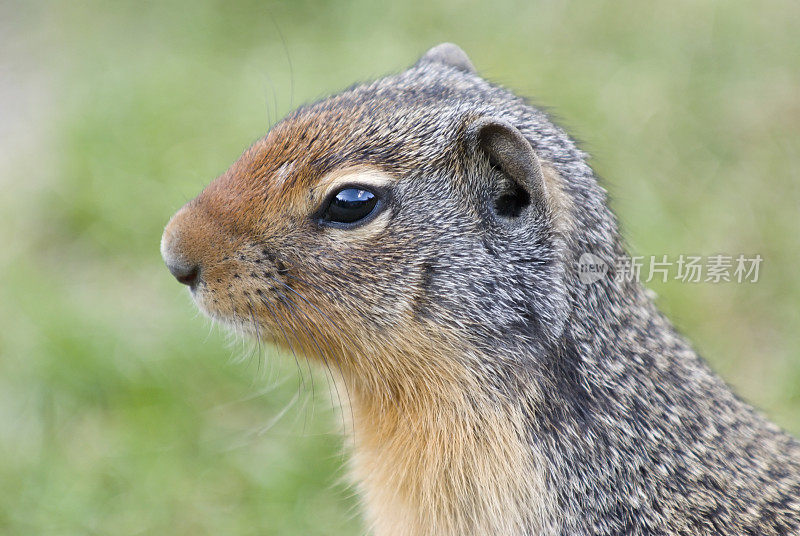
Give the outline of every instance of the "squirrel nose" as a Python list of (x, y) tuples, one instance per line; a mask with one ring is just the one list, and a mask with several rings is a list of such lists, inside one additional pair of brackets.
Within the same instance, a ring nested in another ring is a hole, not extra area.
[(173, 264), (166, 262), (167, 267), (173, 276), (181, 283), (191, 287), (195, 286), (199, 278), (200, 268), (198, 265), (180, 264), (177, 263)]
[(191, 214), (190, 210), (182, 209), (174, 216), (165, 229), (161, 243), (161, 253), (166, 266), (177, 281), (194, 289), (200, 281), (202, 270), (202, 262), (192, 245), (195, 241), (193, 230), (192, 221), (186, 217)]

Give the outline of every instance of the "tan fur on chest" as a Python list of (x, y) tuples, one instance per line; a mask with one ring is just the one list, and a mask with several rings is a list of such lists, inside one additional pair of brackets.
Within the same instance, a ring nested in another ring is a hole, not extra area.
[(455, 390), (448, 394), (440, 392), (421, 397), (413, 407), (398, 408), (375, 403), (362, 393), (353, 392), (352, 409), (355, 449), (352, 460), (353, 476), (362, 488), (367, 518), (376, 536), (399, 536), (493, 534), (522, 534), (523, 527), (549, 527), (552, 519), (549, 495), (545, 487), (541, 457), (524, 440), (522, 418), (516, 410), (480, 395), (470, 398)]

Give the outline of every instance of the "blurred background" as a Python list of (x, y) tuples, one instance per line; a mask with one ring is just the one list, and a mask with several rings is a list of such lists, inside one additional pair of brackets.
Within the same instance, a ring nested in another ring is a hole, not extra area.
[(738, 392), (791, 432), (800, 435), (800, 223), (800, 4), (792, 0), (765, 2), (692, 1), (398, 2), (383, 7), (372, 2), (90, 1), (60, 2), (4, 0), (0, 10), (0, 534), (355, 535), (363, 533), (353, 492), (342, 483), (343, 444), (322, 373), (301, 380), (293, 359), (232, 340), (197, 313), (186, 291), (163, 268), (158, 245), (166, 220), (292, 107), (411, 64), (429, 47), (446, 39), (462, 46), (483, 75), (545, 105), (582, 143), (609, 190), (633, 253), (641, 255), (760, 254), (764, 259), (756, 284), (652, 283), (663, 309)]

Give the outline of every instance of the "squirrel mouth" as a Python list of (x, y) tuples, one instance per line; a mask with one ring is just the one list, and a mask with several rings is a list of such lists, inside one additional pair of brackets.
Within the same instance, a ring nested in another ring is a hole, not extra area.
[(316, 356), (324, 360), (331, 354), (339, 353), (334, 348), (341, 348), (341, 342), (333, 342), (345, 333), (335, 321), (316, 304), (311, 296), (306, 296), (303, 288), (297, 288), (291, 283), (305, 284), (304, 280), (291, 276), (288, 268), (283, 265), (278, 269), (247, 272), (233, 271), (229, 279), (219, 278), (200, 281), (191, 288), (191, 295), (197, 307), (213, 321), (225, 327), (236, 336), (255, 340), (260, 343), (270, 343), (293, 352)]

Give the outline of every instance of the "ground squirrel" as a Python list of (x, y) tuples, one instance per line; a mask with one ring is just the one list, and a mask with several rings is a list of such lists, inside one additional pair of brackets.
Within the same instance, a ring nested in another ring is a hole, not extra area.
[[(613, 260), (625, 254), (616, 221), (584, 153), (539, 110), (478, 76), (466, 55), (456, 45), (442, 44), (430, 50), (410, 69), (295, 110), (174, 216), (163, 233), (162, 254), (172, 274), (189, 287), (197, 305), (214, 320), (262, 339), (269, 338), (330, 368), (349, 403), (353, 432), (352, 473), (363, 495), (365, 516), (375, 535), (800, 535), (800, 444), (736, 397), (665, 319), (639, 283), (613, 277)], [(611, 271), (592, 284), (580, 283), (575, 263), (585, 251), (611, 264)]]

